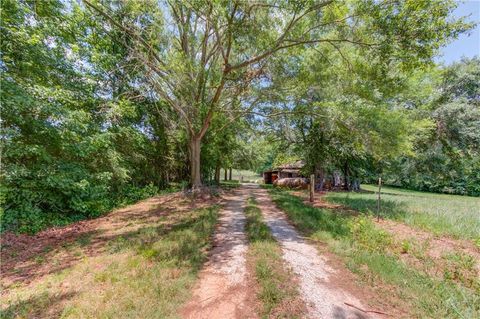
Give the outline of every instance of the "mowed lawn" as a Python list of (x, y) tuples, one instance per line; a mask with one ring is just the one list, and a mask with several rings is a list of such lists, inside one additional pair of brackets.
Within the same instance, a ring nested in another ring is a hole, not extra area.
[[(441, 194), (413, 191), (391, 187), (382, 187), (381, 196), (381, 206), (380, 215), (383, 217), (402, 221), (412, 226), (419, 227), (427, 230), (439, 235), (448, 235), (458, 238), (474, 240), (480, 246), (480, 197), (475, 197)], [(361, 212), (377, 214), (377, 186), (371, 185), (362, 185), (362, 189), (370, 192), (358, 193), (334, 192), (327, 193), (325, 199), (330, 202), (344, 205)]]

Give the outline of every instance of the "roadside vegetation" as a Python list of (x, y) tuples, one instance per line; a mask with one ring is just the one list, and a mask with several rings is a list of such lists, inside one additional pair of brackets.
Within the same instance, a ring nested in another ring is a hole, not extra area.
[[(173, 183), (161, 189), (152, 184), (147, 185), (143, 187), (133, 186), (127, 186), (118, 193), (111, 193), (107, 195), (103, 193), (90, 194), (95, 197), (104, 197), (100, 199), (101, 203), (95, 202), (86, 203), (81, 201), (82, 193), (76, 194), (73, 200), (83, 208), (74, 214), (59, 214), (54, 211), (44, 212), (36, 211), (31, 211), (27, 209), (19, 211), (14, 214), (11, 212), (6, 213), (0, 209), (0, 216), (1, 220), (0, 227), (0, 233), (7, 231), (18, 233), (34, 234), (51, 227), (61, 227), (86, 219), (96, 218), (103, 215), (111, 210), (125, 206), (153, 196), (171, 193), (181, 190), (182, 185), (178, 183)], [(62, 202), (61, 194), (57, 194), (53, 195), (58, 201)], [(69, 201), (62, 203), (61, 206), (69, 205)], [(47, 191), (45, 195), (47, 199), (50, 195)], [(67, 210), (71, 208), (64, 207)]]
[[(397, 220), (412, 226), (422, 228), (438, 235), (448, 235), (458, 238), (474, 240), (480, 248), (480, 197), (475, 197), (428, 193), (389, 187), (382, 187), (380, 217)], [(373, 215), (377, 214), (377, 195), (378, 187), (371, 185), (362, 185), (362, 189), (369, 191), (357, 193), (343, 192), (328, 192), (324, 198), (330, 202), (343, 205), (360, 212)]]
[(293, 274), (285, 268), (280, 247), (273, 237), (268, 227), (262, 220), (262, 215), (260, 210), (256, 205), (255, 198), (249, 198), (245, 211), (247, 219), (246, 228), (247, 235), (250, 243), (248, 254), (248, 262), (254, 273), (258, 291), (257, 295), (258, 299), (261, 304), (260, 314), (262, 318), (302, 318), (305, 311), (303, 303), (300, 298), (294, 278)]
[(396, 240), (395, 236), (376, 226), (370, 216), (350, 214), (343, 210), (312, 207), (304, 202), (302, 198), (292, 195), (286, 191), (271, 188), (270, 193), (278, 206), (286, 212), (292, 222), (310, 239), (319, 243), (327, 243), (330, 250), (343, 258), (346, 264), (358, 277), (363, 283), (376, 288), (388, 299), (391, 304), (396, 304), (405, 311), (405, 317), (415, 316), (419, 317), (472, 318), (480, 316), (480, 282), (478, 276), (478, 260), (469, 255), (456, 252), (446, 252), (439, 258), (433, 258), (426, 253), (428, 243)]
[[(179, 307), (188, 299), (190, 289), (196, 278), (196, 274), (205, 260), (218, 214), (219, 206), (211, 205), (192, 210), (188, 208), (188, 204), (176, 202), (181, 207), (167, 213), (159, 212), (154, 219), (136, 219), (124, 214), (115, 214), (111, 217), (115, 222), (109, 226), (114, 235), (110, 234), (95, 233), (80, 237), (59, 247), (52, 247), (36, 257), (17, 266), (16, 270), (10, 276), (21, 275), (24, 265), (33, 264), (37, 272), (46, 274), (37, 278), (25, 278), (11, 282), (7, 287), (2, 281), (3, 287), (0, 318), (50, 318), (54, 317), (71, 318), (177, 318)], [(78, 261), (70, 265), (61, 265), (66, 260), (72, 260), (75, 255)], [(145, 218), (150, 215), (148, 211), (139, 211)], [(4, 272), (2, 280), (7, 280)]]

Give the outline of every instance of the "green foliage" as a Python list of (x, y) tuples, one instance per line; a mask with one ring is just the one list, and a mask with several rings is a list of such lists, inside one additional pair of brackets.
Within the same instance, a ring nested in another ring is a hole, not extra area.
[[(473, 58), (462, 61), (441, 69), (442, 73), (440, 77), (435, 78), (428, 74), (424, 75), (423, 79), (417, 79), (414, 83), (417, 90), (429, 92), (428, 98), (419, 98), (407, 97), (405, 101), (418, 106), (410, 112), (412, 117), (430, 121), (434, 124), (432, 128), (414, 137), (415, 147), (413, 155), (401, 157), (393, 161), (390, 167), (386, 171), (386, 179), (387, 183), (412, 189), (427, 191), (479, 196), (480, 192), (480, 103), (478, 99), (480, 95), (480, 58)], [(436, 81), (424, 81), (430, 77)]]
[(362, 250), (365, 250), (369, 252), (374, 252), (385, 253), (387, 249), (392, 243), (392, 238), (390, 234), (385, 231), (378, 229), (371, 220), (371, 218), (365, 217), (361, 217), (351, 221), (350, 225), (350, 230), (352, 239), (356, 245), (360, 246)]
[[(9, 192), (4, 189), (3, 197), (4, 195), (11, 206), (4, 209), (0, 216), (2, 231), (8, 230), (13, 231), (32, 234), (49, 227), (58, 226), (63, 226), (84, 219), (97, 217), (113, 208), (133, 203), (139, 200), (153, 196), (159, 193), (159, 188), (151, 184), (142, 188), (131, 185), (127, 185), (118, 193), (112, 195), (104, 188), (97, 186), (90, 186), (86, 180), (82, 180), (81, 182), (76, 184), (73, 190), (69, 188), (71, 184), (61, 185), (57, 188), (50, 189), (45, 187), (45, 197), (42, 199), (47, 203), (51, 202), (64, 201), (64, 208), (59, 211), (55, 211), (58, 207), (51, 208), (53, 211), (43, 211), (27, 199), (35, 198), (35, 192), (24, 188), (21, 193)], [(53, 192), (64, 192), (68, 190), (74, 193), (70, 196), (64, 193), (54, 195)], [(61, 213), (63, 209), (69, 211), (69, 214)], [(52, 194), (46, 193), (51, 190)]]
[[(409, 2), (387, 2), (355, 1), (348, 9), (341, 5), (326, 10), (325, 19), (345, 17), (350, 9), (361, 16), (361, 27), (353, 31), (360, 41), (372, 41), (380, 46), (359, 46), (328, 42), (321, 46), (309, 48), (297, 53), (297, 57), (286, 56), (275, 58), (273, 70), (275, 77), (268, 89), (279, 92), (265, 108), (267, 114), (280, 114), (266, 121), (273, 139), (280, 140), (277, 154), (284, 153), (302, 158), (308, 163), (305, 169), (307, 174), (315, 172), (323, 176), (337, 172), (344, 173), (346, 189), (355, 179), (377, 177), (383, 170), (400, 175), (396, 182), (404, 187), (412, 176), (412, 184), (425, 182), (425, 189), (436, 190), (453, 176), (429, 176), (428, 162), (432, 154), (425, 154), (422, 167), (396, 166), (398, 159), (409, 158), (415, 164), (415, 157), (421, 155), (421, 145), (433, 146), (430, 137), (442, 127), (449, 127), (451, 131), (469, 132), (470, 136), (462, 135), (462, 144), (471, 143), (477, 125), (478, 112), (471, 107), (457, 109), (452, 116), (441, 116), (445, 119), (453, 119), (452, 123), (439, 125), (435, 114), (430, 108), (440, 90), (435, 85), (440, 78), (442, 71), (434, 66), (430, 59), (442, 45), (471, 26), (461, 20), (446, 22), (443, 17), (447, 16), (456, 5), (453, 1), (422, 1), (416, 6)], [(455, 169), (455, 164), (438, 171), (444, 174), (460, 175), (455, 191), (468, 183), (469, 192), (478, 186), (476, 164), (469, 161)], [(449, 76), (449, 83), (458, 82), (455, 86), (442, 88), (442, 92), (460, 92), (463, 81), (471, 97), (476, 95), (472, 90), (478, 82), (474, 71), (470, 76)], [(348, 34), (346, 25), (342, 32), (332, 27), (327, 33), (329, 37)], [(420, 41), (398, 40), (408, 34), (413, 34)], [(421, 19), (425, 24), (417, 24), (414, 19)], [(368, 10), (368, 16), (363, 16)]]
[[(471, 26), (460, 19), (450, 19), (449, 14), (456, 4), (451, 1), (423, 1), (415, 6), (409, 2), (343, 1), (318, 5), (313, 2), (282, 2), (274, 6), (252, 6), (248, 1), (235, 3), (170, 1), (164, 4), (154, 0), (134, 1), (24, 1), (4, 0), (1, 13), (1, 38), (2, 170), (1, 175), (2, 229), (33, 233), (46, 227), (98, 216), (112, 208), (150, 195), (174, 182), (192, 179), (192, 168), (198, 167), (204, 182), (218, 181), (219, 169), (234, 167), (258, 171), (294, 158), (306, 158), (310, 169), (343, 170), (356, 178), (377, 164), (402, 155), (404, 176), (392, 176), (396, 183), (426, 189), (478, 194), (480, 184), (477, 125), (478, 61), (454, 66), (443, 75), (442, 94), (431, 108), (431, 117), (416, 113), (411, 116), (397, 105), (413, 99), (412, 94), (398, 97), (413, 80), (408, 76), (427, 66), (440, 46)], [(428, 158), (434, 158), (432, 173), (416, 176), (411, 170), (426, 169)], [(201, 152), (192, 152), (192, 139), (201, 140)], [(250, 128), (256, 125), (270, 134), (264, 138)], [(417, 159), (411, 160), (414, 143), (427, 146), (415, 148)], [(432, 122), (437, 124), (438, 137), (432, 137)], [(261, 123), (256, 114), (269, 117)], [(194, 154), (201, 153), (198, 166)], [(421, 97), (429, 96), (432, 91), (422, 92)]]
[[(131, 98), (139, 88), (127, 79), (139, 78), (139, 72), (119, 73), (118, 65), (125, 67), (127, 49), (114, 45), (108, 40), (116, 34), (109, 34), (100, 42), (97, 35), (106, 31), (94, 21), (86, 21), (77, 3), (68, 8), (64, 2), (51, 0), (37, 3), (10, 1), (2, 2), (2, 55), (1, 92), (0, 101), (2, 105), (2, 186), (0, 190), (3, 209), (1, 217), (2, 231), (7, 230), (33, 233), (50, 226), (58, 226), (82, 219), (96, 217), (117, 206), (152, 195), (168, 185), (167, 175), (181, 179), (183, 167), (171, 165), (174, 160), (167, 160), (183, 142), (181, 137), (166, 135), (166, 123), (157, 115), (153, 115), (149, 110), (163, 107), (148, 99), (136, 100)], [(181, 152), (177, 159), (183, 158)]]

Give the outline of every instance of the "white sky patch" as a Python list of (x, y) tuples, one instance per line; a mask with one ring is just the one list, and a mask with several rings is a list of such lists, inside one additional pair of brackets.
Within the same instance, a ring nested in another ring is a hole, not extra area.
[(56, 39), (52, 36), (48, 36), (45, 40), (44, 38), (44, 43), (48, 48), (52, 49), (57, 47), (57, 43)]

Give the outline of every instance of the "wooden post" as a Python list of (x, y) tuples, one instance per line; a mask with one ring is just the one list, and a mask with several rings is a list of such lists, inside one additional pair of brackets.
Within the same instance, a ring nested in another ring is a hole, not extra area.
[(381, 203), (380, 205), (381, 197), (381, 190), (382, 180), (381, 175), (378, 180), (378, 191), (377, 208), (377, 221), (379, 221), (380, 217), (380, 213)]
[(315, 176), (313, 173), (310, 177), (310, 202), (313, 202), (314, 200), (315, 183)]

